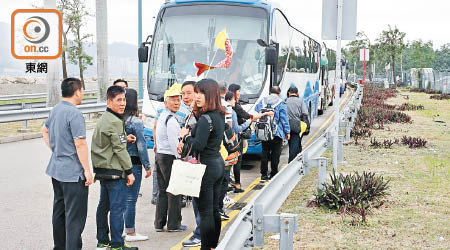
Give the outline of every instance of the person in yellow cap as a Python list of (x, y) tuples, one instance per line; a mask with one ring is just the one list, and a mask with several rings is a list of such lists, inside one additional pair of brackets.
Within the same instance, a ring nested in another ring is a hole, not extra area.
[(308, 111), (306, 105), (303, 101), (303, 99), (298, 96), (298, 90), (296, 86), (292, 86), (288, 89), (287, 94), (288, 98), (287, 98), (286, 102), (288, 113), (290, 128), (289, 155), (288, 162), (290, 162), (302, 151), (302, 147), (301, 142), (303, 136), (309, 134), (309, 124)]
[(169, 232), (177, 232), (186, 230), (186, 226), (181, 225), (181, 196), (175, 196), (165, 191), (169, 184), (173, 161), (181, 156), (177, 153), (178, 139), (178, 132), (182, 129), (176, 118), (176, 112), (179, 110), (181, 102), (181, 85), (174, 83), (164, 94), (164, 100), (165, 108), (160, 115), (156, 127), (156, 149), (155, 162), (157, 173), (159, 192), (157, 200), (154, 227), (157, 232), (161, 232), (166, 225)]
[[(173, 91), (181, 93), (182, 97), (182, 100), (178, 110), (175, 112), (175, 117), (182, 128), (186, 123), (191, 124), (195, 122), (195, 118), (192, 116), (190, 116), (192, 110), (190, 107), (193, 101), (194, 97), (194, 91), (195, 81), (187, 81), (182, 84), (175, 83), (166, 91), (165, 96), (170, 92), (167, 91)], [(158, 186), (156, 166), (153, 172), (153, 186), (152, 197), (151, 204), (156, 205), (157, 198), (158, 194)], [(165, 106), (158, 108), (152, 132), (154, 141), (154, 149), (156, 153), (156, 137), (157, 122), (161, 114), (166, 108)], [(189, 121), (185, 120), (189, 119)]]

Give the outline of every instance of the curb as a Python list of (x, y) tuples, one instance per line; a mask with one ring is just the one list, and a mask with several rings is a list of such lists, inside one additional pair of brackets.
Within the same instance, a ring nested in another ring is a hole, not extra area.
[(33, 139), (40, 138), (42, 137), (42, 133), (33, 133), (35, 134), (30, 134), (19, 136), (14, 136), (2, 138), (0, 138), (0, 144), (2, 144), (16, 142), (20, 141)]
[[(33, 139), (41, 138), (43, 137), (42, 133), (32, 133), (34, 134), (29, 134), (17, 136), (12, 136), (8, 137), (0, 138), (0, 144), (11, 143), (16, 142)], [(94, 129), (95, 128), (95, 124), (90, 125), (86, 126), (86, 130)]]

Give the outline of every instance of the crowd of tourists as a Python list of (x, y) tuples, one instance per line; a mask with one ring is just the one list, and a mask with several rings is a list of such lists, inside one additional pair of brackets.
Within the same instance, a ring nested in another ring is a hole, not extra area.
[[(156, 232), (179, 232), (187, 230), (187, 226), (182, 224), (181, 209), (191, 200), (196, 223), (196, 227), (191, 238), (182, 243), (186, 247), (201, 246), (201, 249), (211, 249), (217, 247), (221, 229), (221, 221), (230, 219), (226, 213), (226, 205), (233, 202), (229, 192), (240, 193), (245, 192), (241, 183), (242, 157), (248, 146), (247, 140), (253, 137), (262, 141), (262, 152), (260, 170), (262, 181), (267, 181), (277, 175), (284, 140), (289, 142), (289, 161), (293, 160), (302, 150), (301, 141), (303, 136), (309, 133), (309, 119), (306, 106), (298, 94), (298, 90), (294, 85), (289, 88), (286, 101), (281, 98), (281, 89), (276, 86), (271, 87), (269, 95), (261, 99), (254, 108), (255, 112), (249, 113), (240, 105), (240, 86), (236, 84), (218, 83), (212, 79), (203, 79), (197, 82), (187, 81), (181, 84), (175, 83), (163, 94), (164, 106), (158, 109), (153, 129), (154, 147), (154, 166), (151, 165), (144, 132), (144, 126), (139, 113), (137, 91), (129, 87), (126, 80), (118, 79), (107, 90), (107, 108), (96, 124), (90, 147), (91, 164), (88, 159), (89, 153), (84, 116), (75, 106), (82, 103), (83, 91), (81, 80), (67, 77), (61, 84), (62, 101), (53, 108), (42, 129), (44, 141), (52, 153), (46, 172), (51, 177), (54, 193), (52, 222), (53, 228), (54, 249), (82, 249), (82, 233), (84, 229), (87, 215), (88, 187), (96, 181), (100, 181), (100, 195), (96, 213), (97, 239), (97, 250), (134, 250), (139, 248), (130, 246), (126, 242), (149, 240), (147, 236), (136, 233), (136, 204), (139, 197), (142, 178), (152, 178), (153, 184), (151, 203), (156, 205), (153, 227)], [(168, 193), (174, 161), (180, 160), (197, 162), (206, 166), (201, 182), (198, 198)]]

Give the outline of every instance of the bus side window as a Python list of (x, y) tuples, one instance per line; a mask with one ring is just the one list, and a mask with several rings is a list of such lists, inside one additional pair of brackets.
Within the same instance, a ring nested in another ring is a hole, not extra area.
[(292, 30), (288, 22), (282, 13), (278, 9), (274, 11), (273, 19), (274, 17), (273, 24), (273, 35), (276, 41), (279, 45), (278, 68), (277, 70), (278, 74), (277, 80), (279, 85), (284, 75), (284, 72), (288, 65), (289, 64), (288, 55), (290, 51), (290, 43), (292, 35)]

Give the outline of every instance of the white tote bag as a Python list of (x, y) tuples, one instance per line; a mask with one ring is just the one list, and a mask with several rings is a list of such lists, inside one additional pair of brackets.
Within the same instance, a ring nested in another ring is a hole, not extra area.
[(199, 197), (202, 179), (207, 165), (199, 164), (194, 164), (186, 161), (178, 160), (174, 160), (172, 167), (171, 175), (168, 187), (166, 191), (174, 195), (183, 195), (195, 197)]

